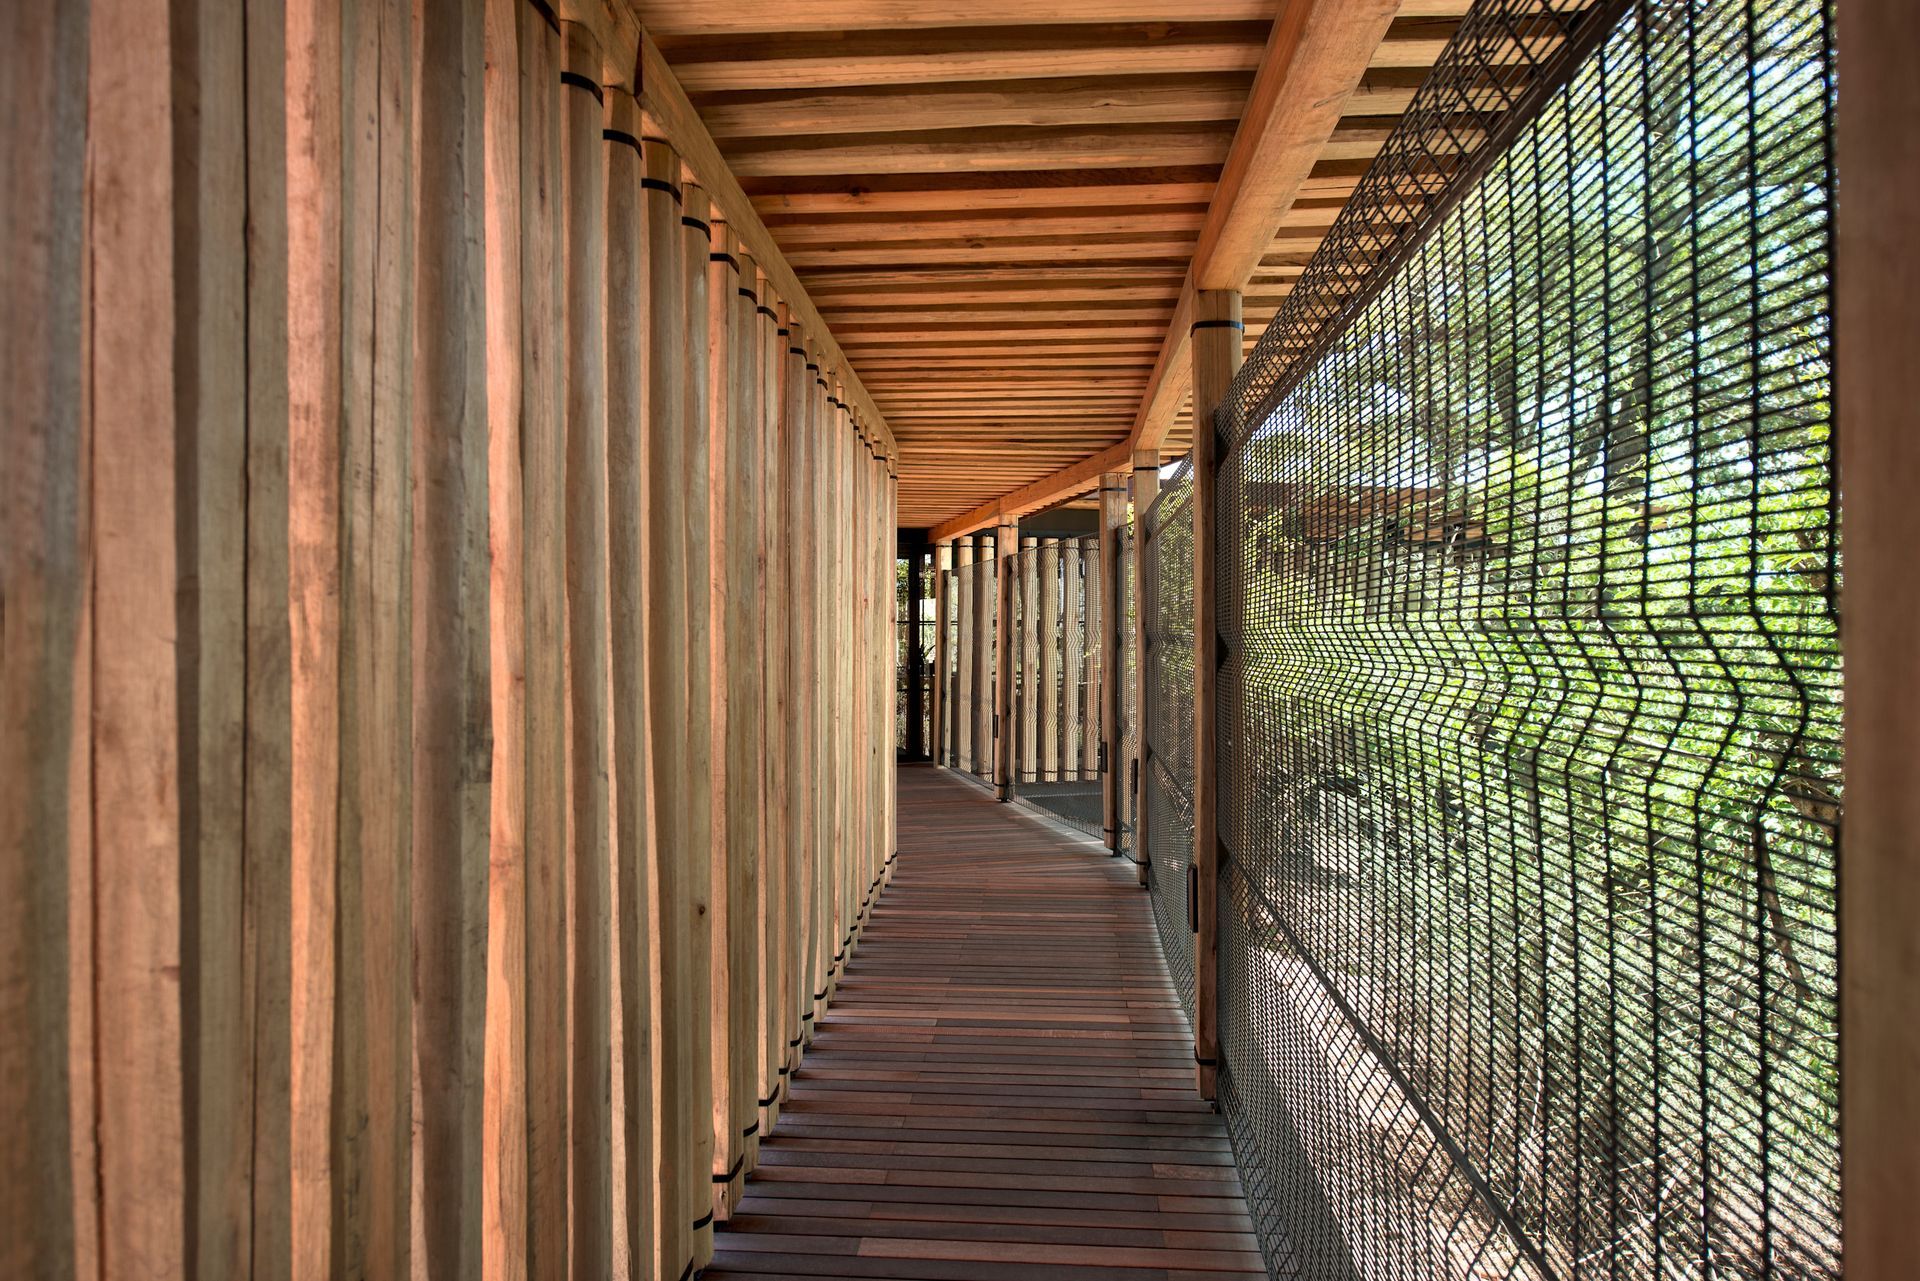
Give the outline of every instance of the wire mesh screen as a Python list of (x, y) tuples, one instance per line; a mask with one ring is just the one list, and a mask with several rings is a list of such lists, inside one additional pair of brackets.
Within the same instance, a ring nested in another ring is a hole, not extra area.
[(1135, 829), (1137, 816), (1135, 765), (1140, 755), (1140, 729), (1136, 593), (1136, 535), (1131, 523), (1120, 530), (1117, 549), (1117, 597), (1120, 614), (1120, 720), (1115, 737), (1120, 755), (1115, 767), (1120, 773), (1116, 784), (1119, 796), (1119, 819), (1118, 850), (1125, 858), (1136, 859)]
[(1098, 539), (1049, 537), (1023, 549), (1017, 557), (1016, 599), (1022, 604), (1016, 636), (1016, 794), (1090, 835), (1105, 838), (1099, 759), (1100, 723), (1099, 568)]
[[(1841, 784), (1836, 521), (1828, 369), (1833, 17), (1826, 0), (1480, 0), (1387, 152), (1239, 380), (1221, 424), (1222, 834), (1229, 856), (1220, 904), (1223, 1102), (1273, 1271), (1309, 1277), (1827, 1277), (1839, 1275), (1835, 883)], [(1179, 904), (1188, 843), (1181, 693), (1192, 681), (1189, 494), (1177, 485), (1152, 513), (1148, 736), (1155, 909), (1176, 974), (1191, 961)]]
[(1193, 1015), (1193, 932), (1189, 883), (1193, 840), (1193, 554), (1192, 479), (1189, 467), (1183, 464), (1147, 514), (1140, 554), (1148, 558), (1147, 597), (1140, 603), (1146, 611), (1147, 702), (1143, 710), (1143, 762), (1150, 888), (1154, 917), (1169, 970), (1190, 1021)]

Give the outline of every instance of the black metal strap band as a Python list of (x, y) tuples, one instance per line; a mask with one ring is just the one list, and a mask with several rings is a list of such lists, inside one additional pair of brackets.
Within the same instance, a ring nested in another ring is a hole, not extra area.
[[(709, 254), (709, 262), (725, 262), (737, 271), (739, 265), (736, 259), (730, 254), (721, 252)], [(683, 218), (683, 223), (689, 220)]]
[(1244, 332), (1244, 324), (1240, 321), (1221, 319), (1195, 320), (1190, 327), (1190, 333), (1205, 329), (1230, 329)]
[(684, 227), (695, 229), (705, 235), (711, 235), (711, 228), (708, 222), (684, 215), (681, 220)]
[(604, 96), (601, 86), (590, 78), (571, 71), (561, 71), (560, 76), (561, 84), (581, 89), (591, 94), (597, 102), (604, 104)]
[(710, 1226), (714, 1219), (714, 1214), (710, 1210), (708, 1213), (692, 1223), (692, 1229), (697, 1232)]
[[(711, 1176), (712, 1182), (716, 1185), (723, 1185), (730, 1184), (742, 1171), (744, 1163), (744, 1154), (738, 1157), (729, 1171), (725, 1174), (716, 1173)], [(696, 1224), (696, 1229), (701, 1225)]]
[(745, 298), (751, 302), (757, 303), (758, 300), (755, 291), (745, 287), (741, 287), (737, 289), (738, 296)]
[[(763, 304), (759, 304), (756, 309), (758, 314), (764, 315), (771, 319), (777, 319), (777, 314), (775, 310)], [(776, 334), (785, 335), (787, 331), (783, 329), (777, 329)]]
[(642, 189), (660, 191), (670, 196), (677, 205), (682, 201), (681, 193), (678, 187), (668, 181), (644, 175), (641, 180)]
[(629, 147), (638, 155), (642, 153), (642, 148), (639, 139), (630, 134), (620, 130), (608, 128), (603, 130), (602, 135), (604, 140)]
[[(749, 1138), (759, 1133), (760, 1126), (759, 1122), (757, 1119), (742, 1131), (742, 1138)], [(761, 1100), (762, 1105), (771, 1103), (773, 1100)]]

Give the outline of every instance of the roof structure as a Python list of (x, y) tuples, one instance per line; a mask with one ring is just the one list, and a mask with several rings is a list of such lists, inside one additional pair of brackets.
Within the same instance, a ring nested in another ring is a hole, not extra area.
[(1083, 0), (1050, 5), (1021, 0), (826, 0), (795, 7), (750, 0), (637, 0), (635, 12), (891, 430), (898, 449), (901, 525), (951, 536), (1085, 492), (1103, 471), (1129, 468), (1136, 447), (1175, 457), (1188, 448), (1186, 340), (1195, 289), (1243, 289), (1247, 346), (1252, 347), (1465, 13), (1468, 0)]

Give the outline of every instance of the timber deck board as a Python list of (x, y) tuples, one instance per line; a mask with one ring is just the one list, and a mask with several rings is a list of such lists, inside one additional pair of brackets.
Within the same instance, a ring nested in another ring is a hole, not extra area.
[(980, 787), (929, 767), (904, 767), (900, 776), (900, 848), (897, 868), (868, 925), (734, 1217), (718, 1229), (708, 1278), (873, 1278), (903, 1281), (1172, 1281), (1265, 1275), (1221, 1120), (1194, 1093), (1190, 1032), (1159, 953), (1146, 899), (1129, 867), (997, 803)]

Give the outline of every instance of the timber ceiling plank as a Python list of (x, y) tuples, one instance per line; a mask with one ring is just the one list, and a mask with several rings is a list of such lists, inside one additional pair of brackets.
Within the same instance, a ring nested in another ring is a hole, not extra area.
[[(749, 0), (630, 0), (746, 193), (896, 436), (902, 524), (931, 527), (1004, 500), (1055, 503), (1040, 492), (1066, 478), (1066, 496), (1082, 492), (1128, 451), (1170, 327), (1177, 328), (1195, 250), (1206, 236), (1217, 191), (1281, 21), (1342, 0), (1077, 0), (1066, 6), (1019, 0), (816, 0), (803, 8)], [(1248, 267), (1246, 315), (1257, 326), (1276, 311), (1465, 10), (1469, 0), (1403, 0), (1394, 19), (1361, 52), (1352, 86), (1293, 178), (1297, 191)], [(1178, 393), (1159, 415), (1170, 448), (1183, 434)]]

